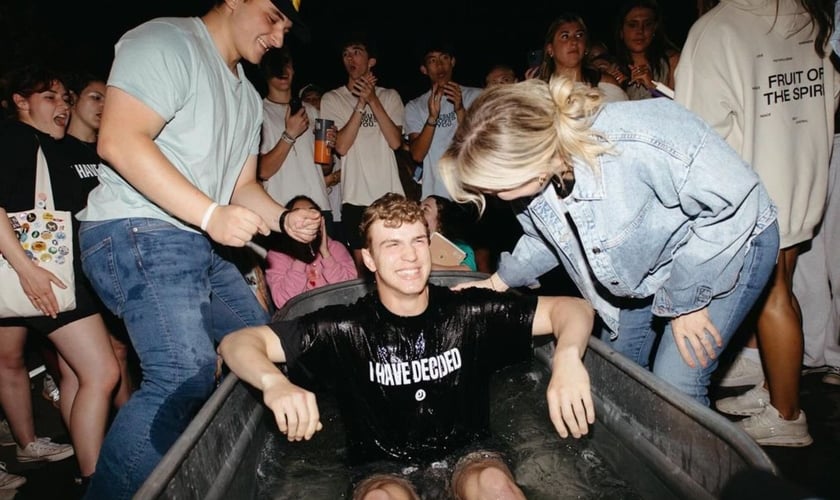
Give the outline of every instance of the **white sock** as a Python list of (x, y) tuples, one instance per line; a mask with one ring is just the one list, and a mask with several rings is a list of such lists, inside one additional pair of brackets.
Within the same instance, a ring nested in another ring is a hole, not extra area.
[(761, 360), (758, 348), (744, 347), (739, 355), (749, 360), (759, 364), (761, 363)]

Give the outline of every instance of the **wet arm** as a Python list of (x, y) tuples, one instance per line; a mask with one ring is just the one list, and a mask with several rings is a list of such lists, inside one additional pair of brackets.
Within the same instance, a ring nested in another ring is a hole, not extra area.
[(538, 303), (533, 326), (532, 333), (536, 335), (552, 332), (557, 340), (552, 361), (552, 373), (547, 393), (547, 398), (551, 420), (560, 436), (565, 438), (570, 434), (576, 439), (588, 433), (588, 426), (595, 422), (594, 404), (592, 399), (589, 376), (582, 360), (594, 324), (594, 311), (585, 300), (571, 297), (540, 297)]
[(276, 375), (286, 378), (275, 364), (285, 362), (285, 354), (278, 336), (267, 326), (260, 326), (241, 329), (224, 337), (219, 346), (218, 350), (227, 365), (237, 376), (260, 390), (266, 390), (268, 379), (280, 379)]
[(262, 391), (265, 404), (273, 411), (278, 427), (291, 441), (308, 440), (322, 427), (314, 394), (291, 383), (274, 363), (285, 361), (285, 354), (280, 341), (276, 334), (267, 326), (244, 328), (226, 336), (220, 344), (218, 351), (232, 372), (244, 381)]

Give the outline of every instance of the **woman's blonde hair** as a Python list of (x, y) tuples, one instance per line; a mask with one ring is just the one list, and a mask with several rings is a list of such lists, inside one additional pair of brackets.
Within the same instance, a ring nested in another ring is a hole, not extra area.
[[(597, 157), (607, 150), (608, 146), (601, 136), (590, 128), (593, 118), (601, 108), (602, 96), (598, 90), (558, 76), (552, 78), (549, 83), (536, 79), (486, 89), (471, 105), (464, 120), (439, 163), (440, 174), (453, 199), (459, 202), (474, 202), (482, 212), (485, 204), (483, 192), (514, 189), (547, 173), (558, 176), (571, 171), (574, 158), (578, 158), (598, 170)], [(556, 160), (559, 156), (563, 164), (558, 167)]]

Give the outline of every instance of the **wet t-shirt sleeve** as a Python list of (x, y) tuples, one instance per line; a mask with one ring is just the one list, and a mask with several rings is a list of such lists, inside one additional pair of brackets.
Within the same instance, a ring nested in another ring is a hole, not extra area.
[(278, 337), (284, 350), (286, 362), (293, 382), (302, 382), (294, 379), (294, 374), (305, 373), (308, 378), (314, 378), (323, 383), (329, 383), (341, 368), (337, 363), (343, 359), (350, 358), (353, 350), (346, 348), (348, 329), (346, 325), (353, 322), (346, 312), (349, 307), (342, 305), (327, 307), (315, 312), (293, 319), (274, 322), (269, 325)]
[(287, 362), (298, 358), (301, 351), (301, 340), (304, 335), (303, 326), (297, 318), (290, 320), (283, 320), (274, 322), (268, 325), (274, 332), (280, 341), (284, 351)]

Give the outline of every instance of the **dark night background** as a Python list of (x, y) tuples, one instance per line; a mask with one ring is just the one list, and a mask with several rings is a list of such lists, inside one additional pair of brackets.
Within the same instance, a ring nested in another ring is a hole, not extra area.
[[(337, 45), (346, 31), (361, 30), (370, 33), (379, 47), (380, 55), (375, 71), (382, 86), (396, 88), (406, 101), (425, 91), (428, 80), (418, 70), (417, 46), (426, 38), (443, 36), (453, 40), (456, 50), (455, 80), (462, 84), (482, 86), (484, 73), (495, 63), (503, 62), (512, 65), (520, 75), (524, 71), (527, 50), (541, 47), (545, 30), (553, 18), (562, 11), (576, 11), (586, 20), (592, 37), (613, 45), (614, 13), (619, 0), (561, 1), (515, 0), (501, 3), (471, 0), (427, 0), (423, 1), (375, 0), (356, 2), (340, 0), (302, 0), (301, 13), (312, 31), (312, 41), (305, 46), (288, 37), (287, 44), (293, 51), (297, 73), (295, 83), (296, 88), (313, 81), (328, 90), (346, 82)], [(32, 59), (49, 61), (67, 69), (90, 69), (107, 76), (115, 42), (127, 30), (151, 18), (165, 16), (201, 15), (213, 4), (212, 0), (148, 0), (137, 2), (94, 0), (79, 2), (1, 0), (0, 5), (0, 72)], [(696, 0), (669, 0), (660, 2), (665, 15), (665, 28), (670, 37), (679, 47), (695, 17)], [(262, 81), (254, 81), (257, 88), (262, 90)]]

